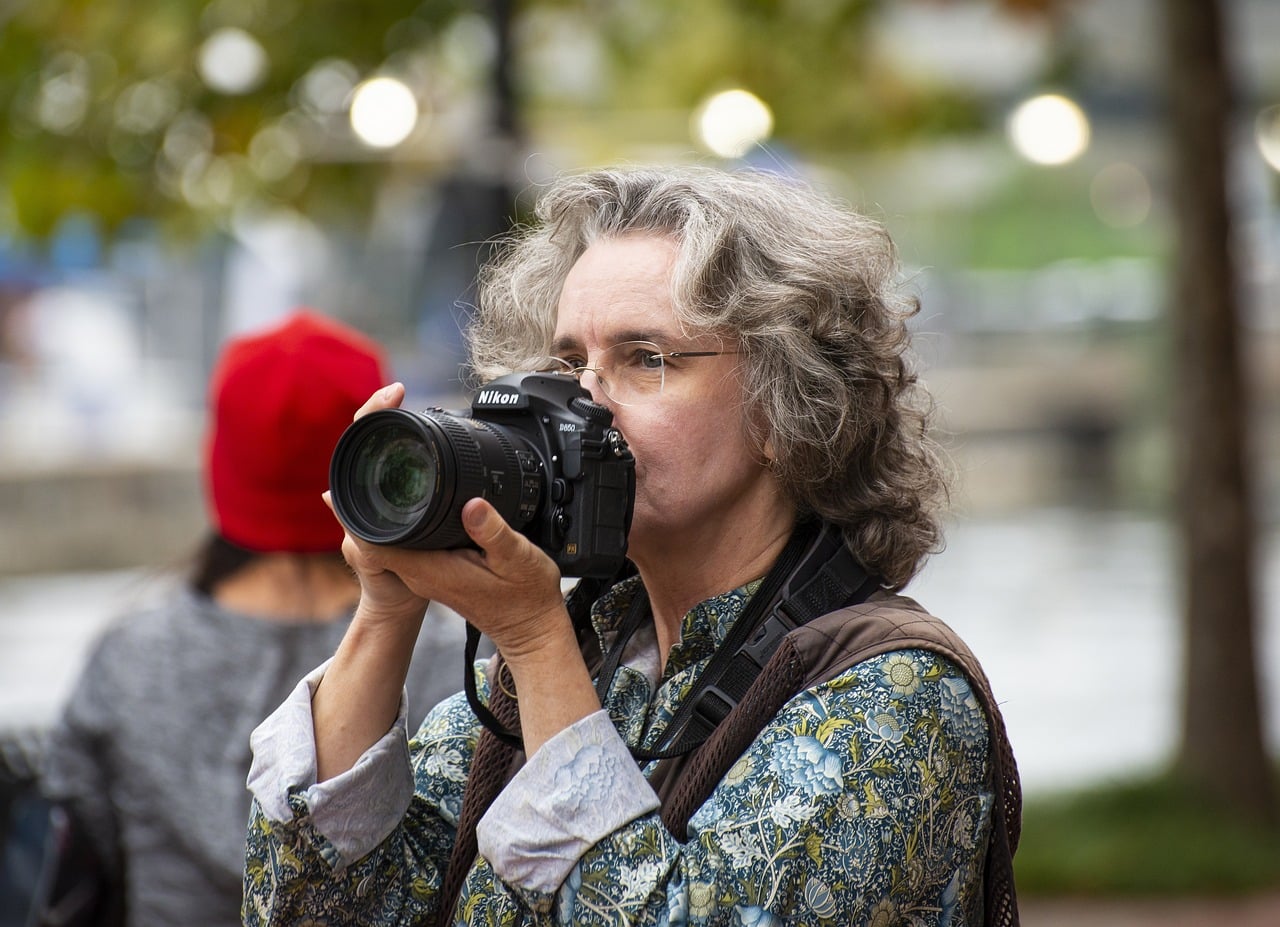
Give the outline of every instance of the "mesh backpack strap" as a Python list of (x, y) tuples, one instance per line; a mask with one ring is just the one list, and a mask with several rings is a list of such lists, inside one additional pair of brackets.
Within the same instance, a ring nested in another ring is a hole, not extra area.
[(806, 670), (803, 660), (791, 640), (785, 637), (751, 687), (711, 735), (688, 759), (684, 767), (666, 779), (660, 792), (663, 821), (669, 832), (682, 842), (688, 839), (687, 829), (689, 818), (706, 801), (732, 765), (747, 749), (758, 734), (802, 686)]
[(864, 605), (838, 610), (787, 634), (751, 688), (710, 737), (683, 765), (664, 771), (662, 763), (651, 780), (662, 801), (662, 819), (670, 833), (684, 843), (688, 838), (688, 820), (709, 798), (726, 773), (789, 700), (797, 694), (861, 661), (892, 650), (920, 647), (940, 654), (958, 665), (969, 680), (985, 711), (989, 732), (988, 762), (995, 798), (992, 811), (992, 829), (985, 856), (984, 891), (985, 924), (989, 927), (1020, 927), (1012, 859), (1019, 843), (1022, 800), (1018, 771), (1001, 714), (982, 669), (965, 644), (947, 626), (903, 597), (891, 602), (881, 597)]
[[(445, 927), (453, 922), (453, 913), (467, 875), (475, 861), (477, 850), (476, 828), (479, 820), (506, 784), (519, 751), (485, 726), (480, 733), (464, 792), (463, 803), (458, 822), (456, 838), (442, 882), (439, 906), (435, 923), (439, 927)], [(518, 701), (513, 697), (514, 683), (506, 664), (498, 655), (498, 668), (490, 684), (489, 710), (499, 723), (509, 730), (519, 730)]]

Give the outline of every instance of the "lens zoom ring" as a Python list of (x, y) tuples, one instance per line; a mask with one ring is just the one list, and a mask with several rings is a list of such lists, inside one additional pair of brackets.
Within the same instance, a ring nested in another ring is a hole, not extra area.
[(522, 471), (515, 446), (507, 440), (487, 423), (479, 420), (474, 422), (493, 438), (494, 443), (500, 448), (505, 459), (507, 478), (513, 480), (518, 479)]
[(483, 480), (482, 455), (475, 436), (455, 417), (446, 415), (432, 417), (446, 434), (448, 444), (454, 455), (457, 466), (452, 469), (452, 498), (447, 512), (440, 513), (443, 517), (435, 538), (441, 546), (451, 547), (465, 542), (467, 538), (460, 521), (461, 508), (469, 499), (482, 494)]

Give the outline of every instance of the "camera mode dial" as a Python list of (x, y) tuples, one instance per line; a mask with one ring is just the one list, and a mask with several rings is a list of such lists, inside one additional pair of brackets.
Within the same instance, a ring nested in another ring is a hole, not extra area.
[(590, 422), (608, 425), (612, 420), (612, 414), (609, 409), (584, 397), (575, 397), (570, 400), (569, 409)]

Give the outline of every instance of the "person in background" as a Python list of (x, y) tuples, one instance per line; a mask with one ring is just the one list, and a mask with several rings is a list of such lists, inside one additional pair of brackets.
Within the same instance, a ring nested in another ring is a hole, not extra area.
[[(997, 705), (978, 661), (957, 636), (901, 592), (940, 543), (948, 470), (928, 431), (929, 401), (910, 365), (908, 320), (918, 305), (900, 289), (895, 249), (883, 227), (797, 181), (766, 173), (680, 168), (595, 171), (549, 184), (538, 201), (536, 225), (517, 231), (483, 272), (470, 346), (475, 370), (485, 380), (516, 370), (572, 376), (609, 413), (634, 455), (636, 490), (626, 552), (635, 570), (564, 600), (557, 563), (482, 498), (469, 499), (458, 516), (475, 549), (413, 550), (370, 545), (349, 534), (343, 550), (363, 583), (357, 614), (331, 662), (311, 674), (254, 734), (253, 801), (245, 876), (245, 923), (717, 925), (840, 924), (902, 925), (1017, 924), (1011, 860), (1019, 832), (1020, 785)], [(429, 599), (456, 609), (498, 646), (472, 700), (457, 697), (439, 704), (410, 737), (400, 683)], [(370, 397), (365, 412), (399, 405), (404, 389), (394, 384)], [(761, 639), (774, 649), (754, 681), (739, 687)], [(800, 625), (778, 641), (770, 630)]]
[[(304, 674), (330, 656), (350, 622), (361, 588), (340, 553), (343, 534), (323, 501), (332, 447), (368, 394), (388, 378), (382, 348), (362, 334), (320, 314), (300, 309), (273, 327), (236, 336), (224, 346), (211, 377), (203, 476), (210, 528), (186, 580), (159, 604), (114, 620), (97, 641), (45, 749), (39, 777), (46, 797), (72, 809), (108, 870), (123, 874), (125, 922), (133, 927), (239, 925), (251, 732)], [(410, 700), (421, 712), (463, 684), (463, 627), (455, 616), (443, 616), (417, 644), (408, 686)]]

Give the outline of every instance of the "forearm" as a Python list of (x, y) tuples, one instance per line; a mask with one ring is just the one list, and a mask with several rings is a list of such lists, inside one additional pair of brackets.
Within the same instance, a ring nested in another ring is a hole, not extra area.
[(584, 662), (567, 614), (562, 612), (549, 620), (536, 648), (504, 656), (513, 677), (520, 705), (521, 731), (526, 754), (530, 757), (548, 740), (575, 723), (600, 710), (601, 705)]
[(358, 610), (331, 663), (315, 691), (312, 702), (317, 770), (317, 781), (322, 782), (350, 769), (365, 751), (386, 734), (396, 719), (415, 641), (423, 619), (423, 614), (397, 621), (371, 620), (361, 606)]

